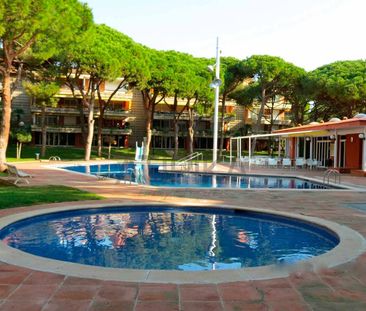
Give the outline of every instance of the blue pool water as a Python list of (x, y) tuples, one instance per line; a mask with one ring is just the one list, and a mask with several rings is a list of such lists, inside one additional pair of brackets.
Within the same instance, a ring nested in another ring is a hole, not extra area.
[(83, 264), (108, 267), (143, 269), (167, 269), (191, 271), (203, 270), (234, 269), (280, 263), (292, 263), (324, 253), (333, 248), (340, 242), (333, 233), (311, 224), (282, 217), (246, 211), (194, 208), (174, 208), (166, 206), (152, 207), (140, 207), (118, 207), (61, 212), (28, 218), (10, 225), (0, 231), (0, 238), (10, 246), (32, 254), (49, 258)]
[(65, 169), (76, 172), (102, 176), (122, 180), (135, 182), (141, 184), (145, 184), (153, 186), (174, 187), (189, 187), (220, 188), (240, 188), (244, 189), (253, 188), (275, 188), (298, 189), (326, 189), (331, 187), (320, 183), (317, 183), (295, 177), (291, 178), (271, 176), (245, 175), (208, 174), (196, 173), (167, 172), (158, 170), (159, 165), (126, 163), (120, 163), (118, 164), (90, 165), (62, 167)]

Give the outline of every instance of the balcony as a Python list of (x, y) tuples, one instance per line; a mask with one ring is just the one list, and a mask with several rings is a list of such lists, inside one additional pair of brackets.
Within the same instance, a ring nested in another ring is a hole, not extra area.
[[(68, 125), (64, 126), (48, 125), (47, 128), (47, 132), (52, 133), (81, 133), (81, 127), (78, 125)], [(41, 132), (42, 130), (41, 126), (39, 125), (31, 125), (31, 131), (34, 132)]]
[[(45, 111), (47, 115), (48, 114), (60, 114), (75, 115), (79, 115), (79, 110), (75, 108), (69, 108), (51, 107), (46, 107)], [(40, 107), (36, 106), (31, 106), (31, 112), (34, 113), (41, 113), (42, 111), (42, 109)], [(85, 111), (84, 112), (85, 114)]]
[[(131, 91), (126, 91), (125, 89), (121, 89), (113, 96), (113, 100), (132, 100), (133, 96), (133, 92)], [(72, 98), (74, 96), (73, 95), (69, 87), (63, 86), (62, 86), (59, 91), (56, 95), (55, 97), (61, 98), (64, 97)], [(111, 94), (112, 94), (114, 90), (106, 90), (101, 93), (101, 95), (103, 100), (108, 100)], [(78, 98), (82, 98), (80, 92), (76, 91), (76, 97)]]
[[(68, 108), (60, 107), (46, 107), (46, 114), (68, 115), (79, 116), (80, 114), (79, 110), (80, 109), (67, 107)], [(107, 109), (104, 114), (105, 117), (125, 117), (129, 116), (130, 112), (128, 110), (116, 109)], [(31, 106), (31, 112), (34, 113), (39, 113), (39, 115), (42, 111), (41, 107), (35, 106)], [(98, 117), (100, 113), (99, 112), (99, 108), (95, 108), (94, 111), (94, 116)], [(85, 108), (83, 109), (84, 115), (87, 115), (88, 111), (89, 110)]]
[(198, 137), (213, 137), (213, 131), (211, 130), (198, 130), (196, 131), (195, 132), (195, 136)]
[[(157, 120), (173, 120), (174, 118), (174, 113), (172, 112), (155, 112), (154, 115), (154, 119)], [(194, 114), (194, 118), (195, 120), (199, 119), (207, 121), (211, 121), (213, 117), (209, 116), (199, 116), (198, 114)], [(183, 112), (180, 117), (179, 120), (189, 120), (189, 117), (188, 112)]]
[(174, 131), (170, 130), (166, 131), (168, 130), (160, 129), (153, 129), (152, 131), (152, 135), (155, 136), (173, 137), (174, 137)]
[[(102, 134), (105, 135), (131, 135), (132, 133), (132, 129), (128, 128), (123, 129), (115, 128), (103, 128), (102, 130)], [(95, 130), (95, 134), (96, 133), (98, 129), (96, 126)]]
[[(78, 125), (68, 125), (62, 126), (50, 125), (48, 126), (47, 127), (47, 132), (52, 133), (81, 133), (81, 127)], [(117, 128), (103, 128), (102, 133), (104, 135), (131, 135), (132, 133), (132, 129), (128, 128), (121, 129)], [(41, 126), (39, 125), (32, 125), (31, 128), (32, 132), (41, 132), (42, 130)], [(94, 133), (96, 134), (98, 129), (96, 126), (94, 129)]]
[[(131, 111), (119, 109), (106, 109), (104, 113), (104, 116), (107, 117), (125, 117), (129, 116), (130, 112)], [(100, 116), (99, 109), (95, 109), (94, 111), (94, 115), (96, 116)]]
[[(273, 120), (273, 124), (276, 125), (289, 125), (291, 124), (291, 120), (289, 120), (286, 116), (285, 119), (279, 119)], [(256, 123), (258, 118), (257, 117), (256, 115), (252, 115), (252, 117), (247, 119), (246, 122), (246, 123), (251, 124)], [(269, 125), (270, 123), (270, 116), (266, 116), (268, 117), (262, 117), (261, 122), (261, 124), (264, 124)]]

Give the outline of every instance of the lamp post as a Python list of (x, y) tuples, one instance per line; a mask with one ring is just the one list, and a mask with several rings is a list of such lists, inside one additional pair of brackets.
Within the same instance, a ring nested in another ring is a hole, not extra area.
[(215, 75), (215, 79), (210, 85), (210, 87), (215, 88), (215, 92), (214, 111), (214, 119), (213, 140), (213, 164), (215, 165), (217, 161), (217, 152), (218, 130), (218, 114), (219, 98), (219, 94), (221, 82), (220, 77), (220, 62), (219, 39), (217, 36), (216, 53)]

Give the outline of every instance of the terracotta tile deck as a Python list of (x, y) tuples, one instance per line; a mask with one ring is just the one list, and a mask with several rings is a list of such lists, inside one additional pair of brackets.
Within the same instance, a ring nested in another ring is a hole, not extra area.
[[(271, 311), (322, 310), (366, 310), (366, 253), (354, 260), (336, 268), (319, 271), (311, 271), (297, 272), (287, 278), (267, 280), (204, 285), (190, 284), (185, 285), (129, 283), (78, 278), (36, 271), (6, 264), (0, 262), (0, 310), (43, 310), (137, 310), (186, 310), (190, 311), (201, 310), (267, 310)], [(366, 203), (366, 192), (358, 191), (297, 191), (265, 190), (255, 191), (184, 189), (161, 189), (119, 184), (109, 180), (98, 181), (94, 178), (56, 170), (51, 170), (39, 163), (16, 164), (17, 166), (35, 176), (30, 185), (53, 184), (64, 184), (100, 194), (106, 197), (105, 203), (126, 203), (137, 201), (176, 202), (198, 203), (225, 204), (262, 208), (295, 213), (328, 219), (348, 226), (366, 236), (366, 212), (346, 207), (346, 203)], [(311, 177), (322, 177), (322, 172), (259, 169), (260, 173), (303, 175)], [(58, 203), (48, 205), (27, 207), (0, 211), (1, 216), (33, 209), (64, 206), (68, 203)], [(346, 176), (342, 176), (342, 183), (357, 185), (361, 189), (366, 187), (366, 178)]]

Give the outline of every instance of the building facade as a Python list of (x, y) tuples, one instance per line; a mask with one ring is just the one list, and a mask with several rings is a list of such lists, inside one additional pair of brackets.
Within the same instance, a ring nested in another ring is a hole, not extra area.
[(342, 172), (365, 176), (366, 174), (366, 114), (360, 113), (350, 119), (341, 120), (336, 117), (327, 122), (323, 123), (313, 122), (307, 125), (290, 128), (275, 131), (272, 133), (285, 137), (287, 142), (286, 155), (293, 159), (299, 158), (308, 159), (314, 159), (318, 161), (318, 166), (323, 168), (332, 167), (337, 169)]
[[(134, 147), (137, 142), (141, 143), (146, 134), (146, 114), (143, 103), (141, 92), (134, 90), (120, 89), (113, 97), (112, 101), (105, 111), (103, 119), (103, 145), (107, 146), (112, 141), (114, 147)], [(82, 118), (86, 123), (87, 109), (82, 107), (81, 96), (74, 98), (70, 88), (64, 84), (56, 96), (58, 102), (52, 107), (46, 107), (47, 146), (72, 146), (83, 147), (82, 132)], [(152, 148), (170, 149), (174, 147), (174, 114), (171, 110), (174, 100), (169, 98), (155, 106), (152, 139)], [(224, 113), (224, 127), (225, 147), (231, 136), (246, 134), (253, 123), (257, 121), (256, 113), (259, 109), (259, 105), (254, 105), (253, 109), (248, 109), (229, 101), (226, 105)], [(13, 104), (13, 109), (22, 109), (21, 118), (26, 124), (30, 124), (33, 138), (34, 145), (41, 145), (41, 107), (20, 88), (14, 95)], [(194, 114), (194, 148), (199, 149), (212, 149), (213, 141), (213, 122), (211, 114), (203, 115)], [(276, 102), (271, 110), (266, 108), (261, 122), (265, 131), (278, 129), (288, 126), (290, 122), (288, 118), (290, 106), (282, 102)], [(188, 111), (183, 110), (179, 119), (179, 148), (187, 147)], [(102, 100), (107, 100), (117, 86), (119, 81), (102, 83), (101, 92)], [(94, 112), (95, 124), (95, 137), (98, 129), (98, 120), (100, 116), (98, 99), (96, 100)], [(179, 113), (187, 104), (183, 101), (178, 101), (178, 107)], [(97, 141), (96, 136), (93, 144), (96, 145)]]

